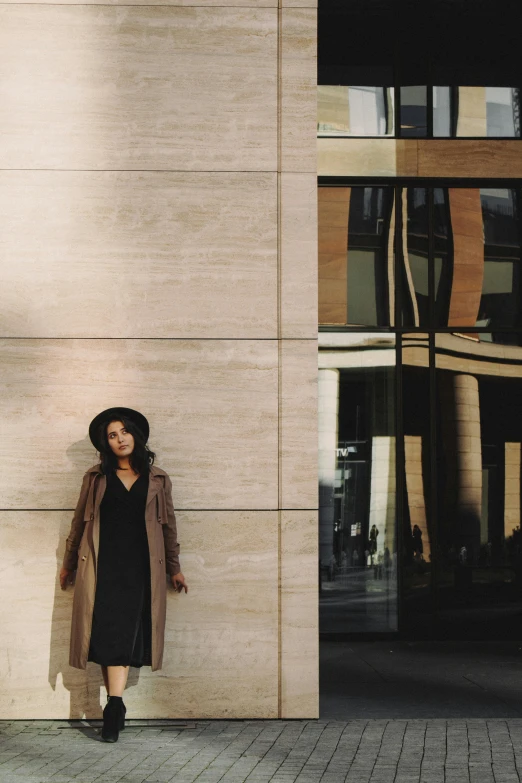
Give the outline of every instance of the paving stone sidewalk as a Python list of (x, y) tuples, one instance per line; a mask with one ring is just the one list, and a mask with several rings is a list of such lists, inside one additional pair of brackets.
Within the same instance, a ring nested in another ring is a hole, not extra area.
[(101, 742), (98, 725), (72, 724), (62, 721), (0, 722), (0, 783), (117, 783), (269, 783), (476, 783), (517, 783), (522, 780), (522, 719), (495, 719), (460, 720), (358, 720), (348, 721), (308, 720), (264, 720), (196, 721), (177, 726), (163, 722), (136, 722), (125, 729), (116, 744)]

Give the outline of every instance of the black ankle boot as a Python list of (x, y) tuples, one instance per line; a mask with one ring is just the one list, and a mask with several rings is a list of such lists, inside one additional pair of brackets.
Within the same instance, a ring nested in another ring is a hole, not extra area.
[(107, 703), (103, 711), (103, 725), (101, 733), (102, 739), (107, 742), (117, 742), (123, 714), (122, 703), (122, 697), (113, 696), (109, 696)]
[[(121, 703), (121, 707), (120, 722), (119, 729), (120, 731), (125, 729), (125, 720), (126, 708), (124, 703), (122, 699)], [(111, 696), (107, 695), (107, 704)]]

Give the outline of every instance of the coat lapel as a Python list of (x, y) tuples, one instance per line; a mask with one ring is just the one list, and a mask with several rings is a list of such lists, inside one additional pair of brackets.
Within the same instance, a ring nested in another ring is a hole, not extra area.
[(147, 496), (146, 503), (146, 508), (148, 507), (149, 503), (153, 500), (160, 490), (162, 486), (162, 482), (161, 478), (152, 471), (151, 471), (149, 479), (149, 483)]

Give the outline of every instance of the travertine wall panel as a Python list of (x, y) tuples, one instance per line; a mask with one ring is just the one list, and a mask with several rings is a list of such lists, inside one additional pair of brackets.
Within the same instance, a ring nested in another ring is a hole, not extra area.
[(317, 10), (310, 8), (284, 8), (281, 13), (281, 150), (281, 171), (292, 171), (317, 173), (316, 135), (317, 99), (317, 60), (316, 56), (317, 38)]
[(170, 592), (163, 671), (131, 670), (125, 698), (131, 717), (224, 718), (318, 717), (317, 531), (316, 404), (317, 354), (316, 54), (316, 0), (244, 0), (172, 0), (9, 3), (0, 6), (0, 173), (1, 265), (0, 416), (3, 422), (0, 533), (0, 583), (4, 717), (100, 717), (100, 670), (95, 664), (82, 673), (67, 666), (72, 593), (59, 590), (57, 575), (83, 471), (98, 460), (86, 433), (90, 419), (104, 407), (121, 404), (142, 410), (151, 422), (150, 444), (172, 479), (188, 595)]
[[(190, 586), (187, 595), (168, 590), (165, 660), (161, 673), (131, 669), (125, 700), (130, 713), (144, 717), (277, 717), (278, 691), (278, 512), (248, 511), (177, 511), (177, 520), (181, 545), (180, 561)], [(72, 588), (62, 591), (57, 580), (72, 511), (1, 511), (0, 516), (0, 550), (3, 556), (0, 577), (0, 623), (2, 630), (0, 713), (4, 719), (29, 718), (100, 717), (105, 697), (99, 666), (89, 663), (85, 672), (68, 667)]]
[(281, 215), (280, 219), (281, 255), (281, 278), (280, 282), (281, 302), (281, 338), (317, 338), (318, 311), (317, 293), (318, 277), (317, 254), (317, 174), (313, 174), (288, 172), (281, 175)]
[(318, 692), (319, 654), (318, 633), (318, 557), (317, 553), (318, 519), (317, 512), (291, 511), (281, 511), (281, 649), (282, 667), (281, 690), (281, 718), (314, 717), (319, 714)]
[(281, 342), (280, 366), (281, 380), (280, 463), (280, 509), (317, 509), (318, 499), (317, 477), (318, 473), (317, 456), (318, 433), (317, 426), (317, 342), (304, 340), (286, 340)]
[[(123, 5), (158, 6), (208, 7), (244, 7), (261, 8), (265, 7), (278, 8), (276, 0), (161, 0), (161, 3), (156, 0), (109, 0), (109, 3), (104, 0), (89, 0), (88, 4), (81, 0), (67, 0), (62, 4), (69, 5), (110, 5), (119, 6)], [(6, 4), (30, 4), (28, 0), (6, 0)], [(35, 0), (35, 4), (41, 5), (52, 4), (51, 0)], [(310, 5), (310, 2), (305, 2), (304, 5)], [(295, 5), (301, 5), (297, 1)], [(290, 1), (289, 5), (295, 4)]]
[[(257, 173), (0, 171), (0, 222), (3, 227), (0, 245), (0, 335), (23, 337), (234, 337), (277, 338), (277, 173)], [(315, 278), (308, 272), (302, 281), (294, 259), (298, 250), (308, 253), (305, 271), (312, 266), (314, 225), (310, 210), (316, 186), (298, 181), (285, 198), (285, 215), (290, 233), (294, 227), (308, 232), (308, 241), (297, 242), (295, 229), (286, 242), (289, 280), (287, 298), (290, 318), (300, 319), (302, 286), (308, 303), (316, 293)], [(312, 336), (310, 323), (307, 336)]]
[(9, 74), (0, 91), (0, 168), (149, 169), (274, 171), (277, 163), (277, 12), (274, 8), (237, 10), (232, 8), (133, 7), (45, 5), (0, 5), (0, 71)]
[[(97, 460), (87, 432), (88, 422), (101, 410), (118, 404), (143, 411), (151, 421), (151, 448), (161, 453), (161, 465), (172, 477), (177, 505), (182, 508), (277, 508), (278, 466), (278, 361), (276, 341), (152, 340), (23, 340), (0, 340), (1, 383), (0, 388), (0, 417), (2, 421), (0, 494), (3, 508), (70, 508), (76, 504), (82, 473)], [(19, 449), (21, 432), (24, 438), (24, 450)], [(31, 475), (31, 481), (21, 480), (21, 475)]]

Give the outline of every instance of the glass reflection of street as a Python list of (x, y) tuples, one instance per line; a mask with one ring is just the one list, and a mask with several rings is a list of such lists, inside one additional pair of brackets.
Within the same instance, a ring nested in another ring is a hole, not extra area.
[(517, 639), (522, 631), (522, 379), (521, 190), (513, 182), (504, 188), (448, 186), (441, 180), (434, 186), (320, 187), (319, 415), (320, 495), (320, 629), (325, 634), (357, 634), (401, 631), (419, 638)]

